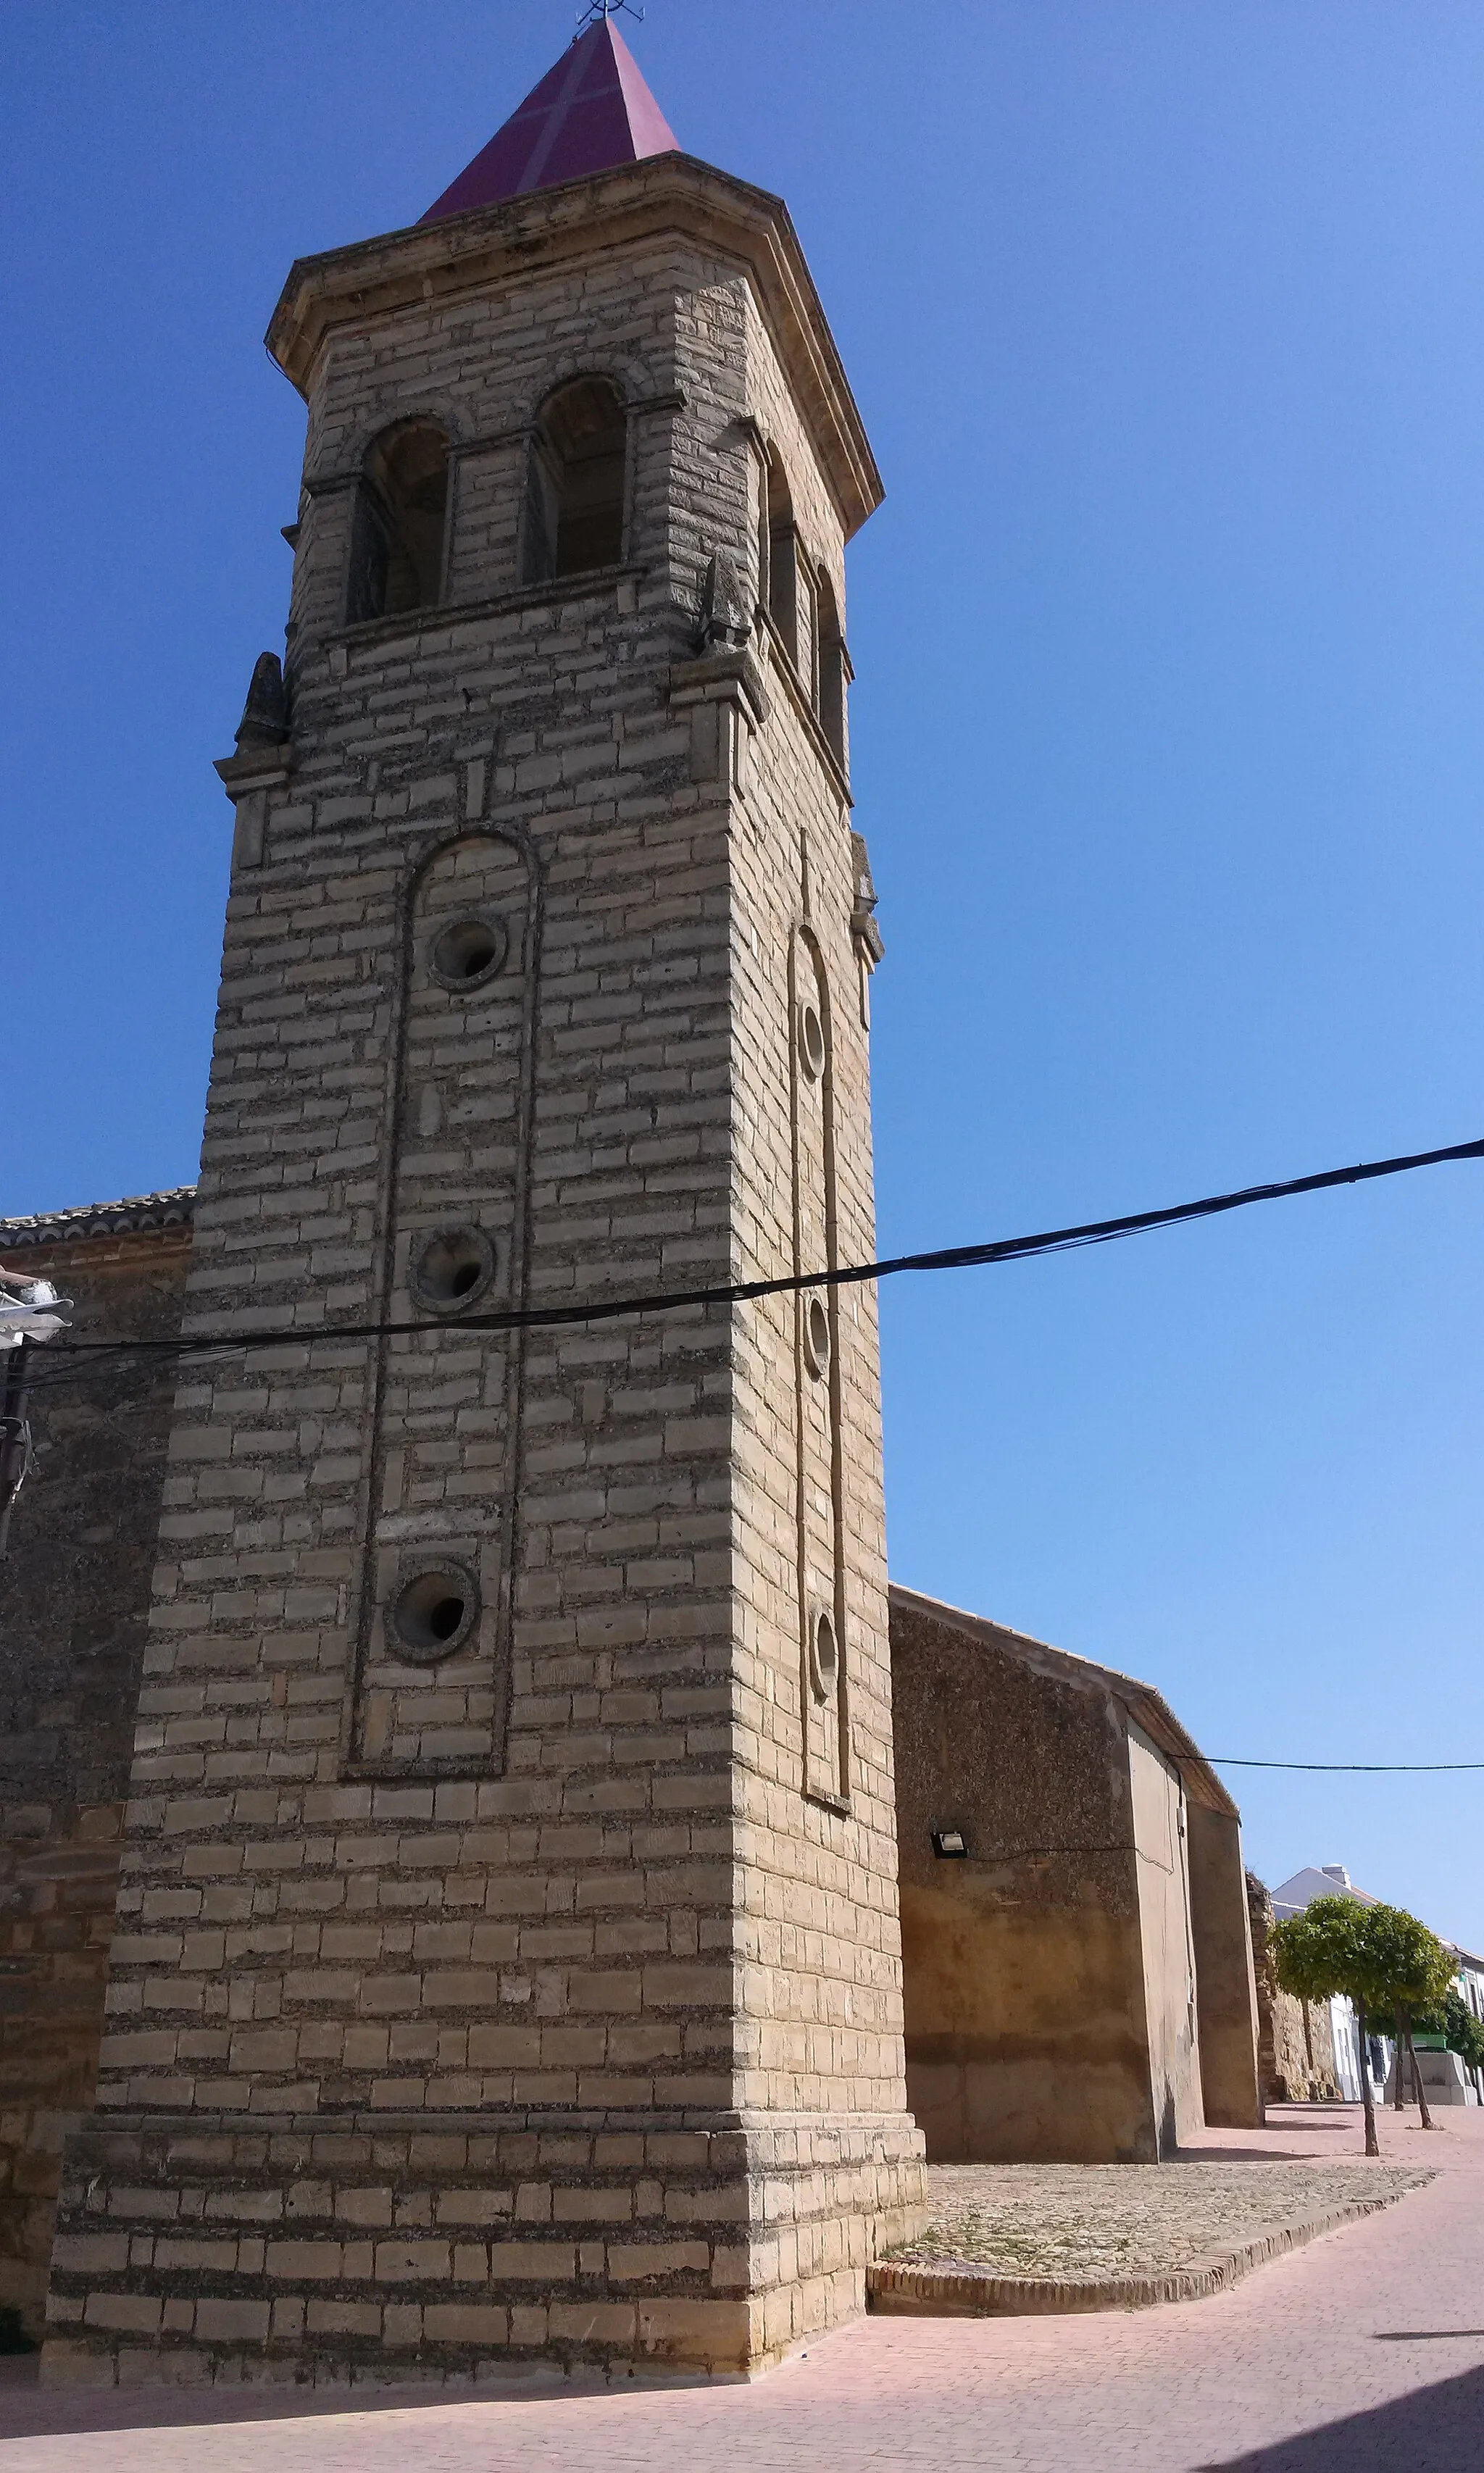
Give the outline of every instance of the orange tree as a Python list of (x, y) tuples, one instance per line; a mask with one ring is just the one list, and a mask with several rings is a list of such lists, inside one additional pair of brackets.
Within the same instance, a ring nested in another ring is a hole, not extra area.
[(1454, 1972), (1453, 1962), (1435, 1934), (1408, 1911), (1379, 1904), (1364, 1910), (1364, 1938), (1373, 1972), (1373, 1996), (1378, 2004), (1385, 2001), (1395, 2009), (1398, 2030), (1398, 2094), (1401, 2086), (1401, 2048), (1403, 2044), (1410, 2059), (1424, 2127), (1433, 2126), (1413, 2043), (1413, 2018), (1445, 2006)]
[(1369, 2016), (1396, 2011), (1411, 2057), (1425, 2126), (1431, 2125), (1412, 2047), (1411, 2019), (1415, 2013), (1432, 2011), (1445, 2003), (1453, 1968), (1440, 1941), (1420, 1920), (1400, 1909), (1342, 1895), (1318, 1897), (1300, 1914), (1277, 1926), (1271, 1938), (1276, 1975), (1281, 1988), (1304, 2001), (1346, 1995), (1355, 2009), (1360, 2040), (1361, 2079), (1368, 2156), (1379, 2153), (1366, 2048)]
[(1270, 1943), (1277, 1980), (1281, 1989), (1304, 2002), (1347, 1996), (1355, 2007), (1360, 2040), (1360, 2073), (1368, 2156), (1379, 2154), (1366, 2046), (1371, 1977), (1357, 1925), (1367, 1909), (1349, 1896), (1328, 1895), (1316, 1898), (1299, 1914), (1276, 1926)]

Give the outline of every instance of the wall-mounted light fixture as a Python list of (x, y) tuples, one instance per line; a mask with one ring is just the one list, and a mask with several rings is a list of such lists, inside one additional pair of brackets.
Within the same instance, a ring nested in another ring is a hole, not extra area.
[(931, 1832), (931, 1841), (935, 1856), (940, 1859), (965, 1859), (968, 1855), (967, 1839), (961, 1830), (950, 1829)]

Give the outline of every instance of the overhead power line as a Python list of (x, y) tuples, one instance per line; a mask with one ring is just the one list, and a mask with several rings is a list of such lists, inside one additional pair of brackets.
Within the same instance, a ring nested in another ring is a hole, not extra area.
[(910, 1272), (938, 1272), (994, 1265), (1100, 1244), (1262, 1203), (1388, 1177), (1447, 1163), (1484, 1159), (1484, 1139), (1439, 1149), (1344, 1167), (1134, 1214), (1001, 1240), (906, 1255), (857, 1264), (771, 1279), (699, 1286), (445, 1318), (286, 1327), (250, 1332), (198, 1333), (187, 1338), (54, 1342), (53, 1358), (99, 1354), (171, 1357), (412, 1335), (438, 1331), (499, 1333), (568, 1327), (713, 1305), (731, 1305), (818, 1289), (866, 1284)]
[(1256, 1768), (1332, 1773), (1437, 1773), (1484, 1770), (1484, 1761), (1438, 1763), (1315, 1763), (1264, 1760), (1228, 1756), (1176, 1754), (1177, 1761), (1198, 1757), (1210, 1766), (1233, 1765)]
[[(906, 1272), (929, 1272), (993, 1265), (1107, 1242), (1265, 1202), (1377, 1179), (1443, 1164), (1484, 1159), (1484, 1139), (1447, 1147), (1246, 1188), (1177, 1206), (1014, 1238), (890, 1258), (870, 1263), (780, 1278), (687, 1289), (445, 1319), (291, 1328), (248, 1333), (198, 1334), (188, 1339), (54, 1342), (46, 1374), (32, 1378), (34, 1388), (44, 1388), (82, 1371), (119, 1369), (121, 1360), (145, 1355), (158, 1360), (180, 1356), (456, 1330), (492, 1332), (564, 1327), (712, 1304), (731, 1304), (827, 1287), (858, 1285)], [(1437, 1763), (1316, 1763), (1193, 1753), (1172, 1755), (1178, 1761), (1291, 1772), (1341, 1774), (1428, 1774), (1484, 1772), (1484, 1761)], [(63, 1356), (89, 1360), (65, 1370), (57, 1360)]]

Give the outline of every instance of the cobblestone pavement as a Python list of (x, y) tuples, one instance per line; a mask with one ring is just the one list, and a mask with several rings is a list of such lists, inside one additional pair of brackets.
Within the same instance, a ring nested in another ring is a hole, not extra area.
[(928, 2169), (929, 2226), (922, 2239), (890, 2253), (902, 2263), (973, 2266), (1001, 2277), (1049, 2278), (1081, 2285), (1193, 2267), (1281, 2230), (1307, 2222), (1353, 2202), (1400, 2194), (1426, 2174), (1359, 2159), (1347, 2163), (1184, 2161), (1179, 2166), (942, 2166)]
[[(1478, 2473), (1484, 2466), (1484, 2113), (1442, 2115), (1445, 2126), (1424, 2137), (1412, 2114), (1381, 2124), (1389, 2160), (1439, 2167), (1437, 2178), (1400, 2203), (1282, 2258), (1230, 2292), (1192, 2304), (1094, 2317), (988, 2320), (866, 2319), (846, 2327), (754, 2385), (497, 2395), (464, 2401), (381, 2398), (348, 2410), (343, 2402), (273, 2396), (44, 2395), (10, 2381), (0, 2392), (0, 2473), (399, 2473), (413, 2455), (421, 2473), (797, 2473), (797, 2468), (898, 2467), (927, 2473)], [(1209, 2132), (1199, 2152), (1211, 2158), (1354, 2157), (1360, 2145), (1358, 2115), (1336, 2107), (1278, 2110), (1267, 2132)]]

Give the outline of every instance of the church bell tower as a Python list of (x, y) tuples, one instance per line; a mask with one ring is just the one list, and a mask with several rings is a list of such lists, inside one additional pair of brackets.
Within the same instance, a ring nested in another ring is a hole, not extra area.
[(176, 1403), (96, 2108), (66, 2150), (43, 2376), (55, 2381), (481, 2377), (526, 2358), (739, 2370), (862, 2306), (867, 2263), (922, 2220), (922, 2147), (904, 2094), (875, 1303), (863, 1286), (582, 1320), (582, 1307), (829, 1269), (874, 1253), (866, 988), (881, 948), (849, 788), (844, 546), (880, 498), (871, 449), (785, 207), (679, 150), (610, 16), (601, 17), (418, 226), (296, 264), (267, 339), (309, 413), (285, 660), (262, 660), (223, 780), (236, 810), (231, 882), (185, 1332), (274, 1342), (186, 1361)]

